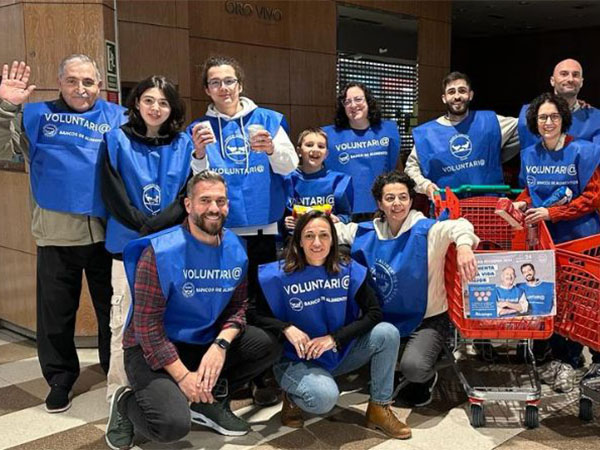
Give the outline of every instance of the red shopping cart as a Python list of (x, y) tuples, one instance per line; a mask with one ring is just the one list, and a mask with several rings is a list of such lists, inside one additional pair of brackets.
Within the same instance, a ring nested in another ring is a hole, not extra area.
[[(445, 282), (447, 294), (449, 316), (462, 339), (475, 340), (479, 339), (488, 340), (521, 341), (525, 340), (526, 350), (530, 366), (528, 365), (528, 382), (525, 386), (507, 387), (472, 386), (457, 364), (453, 366), (468, 396), (470, 404), (470, 419), (473, 427), (485, 426), (485, 417), (483, 405), (485, 401), (518, 401), (526, 403), (524, 423), (529, 428), (536, 428), (539, 424), (538, 406), (541, 394), (541, 387), (531, 348), (531, 339), (547, 339), (553, 334), (554, 320), (553, 316), (492, 319), (473, 319), (465, 317), (462, 282), (457, 269), (455, 248), (451, 248), (447, 254), (445, 269)], [(495, 213), (498, 197), (472, 197), (459, 200), (450, 188), (446, 188), (444, 199), (440, 195), (435, 198), (436, 215), (442, 215), (446, 209), (449, 219), (465, 218), (474, 225), (475, 232), (481, 240), (476, 253), (528, 250), (554, 250), (554, 245), (548, 230), (543, 221), (531, 229), (515, 230), (504, 220)]]
[[(566, 338), (580, 343), (596, 351), (600, 351), (600, 234), (568, 242), (557, 245), (556, 255), (557, 263), (557, 314), (555, 320), (555, 331)], [(593, 379), (587, 380), (583, 379), (580, 384), (580, 400), (579, 417), (585, 421), (593, 420), (593, 401), (600, 402), (600, 380)]]

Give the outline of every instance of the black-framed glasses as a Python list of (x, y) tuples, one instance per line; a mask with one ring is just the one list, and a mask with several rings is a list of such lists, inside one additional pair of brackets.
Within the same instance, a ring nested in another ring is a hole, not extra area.
[(553, 113), (551, 114), (541, 114), (537, 116), (537, 121), (540, 123), (545, 123), (550, 117), (551, 123), (555, 123), (559, 122), (562, 118), (560, 114), (558, 113)]

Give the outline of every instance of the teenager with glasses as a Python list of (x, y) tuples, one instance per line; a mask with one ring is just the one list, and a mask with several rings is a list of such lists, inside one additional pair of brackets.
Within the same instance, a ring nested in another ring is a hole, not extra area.
[[(203, 117), (193, 122), (187, 129), (194, 141), (196, 149), (191, 167), (195, 173), (208, 168), (222, 175), (227, 182), (230, 207), (230, 213), (225, 225), (244, 240), (249, 258), (248, 279), (248, 294), (251, 301), (255, 297), (257, 286), (257, 266), (276, 260), (276, 236), (278, 232), (277, 222), (283, 217), (285, 205), (284, 176), (293, 171), (298, 164), (298, 155), (284, 128), (285, 118), (281, 113), (257, 106), (252, 100), (242, 95), (245, 79), (243, 69), (235, 59), (224, 56), (217, 56), (206, 59), (201, 76), (205, 91), (212, 101)], [(278, 398), (257, 380), (257, 385), (252, 387), (255, 402), (261, 406), (276, 403)]]
[(352, 208), (354, 221), (369, 220), (377, 208), (374, 201), (367, 191), (358, 187), (371, 186), (376, 177), (382, 173), (390, 171), (401, 165), (399, 161), (400, 145), (400, 138), (397, 126), (393, 121), (382, 120), (380, 108), (368, 87), (361, 83), (351, 82), (344, 86), (337, 98), (337, 110), (334, 124), (322, 128), (327, 133), (329, 154), (324, 164), (330, 169), (350, 175), (352, 179), (355, 193)]
[[(516, 200), (515, 206), (526, 211), (526, 224), (531, 225), (545, 220), (555, 244), (600, 233), (600, 217), (597, 210), (600, 206), (600, 152), (597, 146), (587, 140), (577, 139), (567, 133), (572, 123), (572, 115), (566, 100), (554, 93), (543, 93), (530, 104), (526, 115), (529, 132), (542, 139), (521, 151), (521, 167), (520, 180), (526, 187)], [(555, 334), (550, 341), (554, 360), (541, 368), (541, 379), (559, 392), (570, 392), (575, 386), (575, 370), (583, 364), (581, 344), (570, 341)], [(600, 359), (600, 354), (593, 352), (593, 362), (590, 375), (597, 376)]]

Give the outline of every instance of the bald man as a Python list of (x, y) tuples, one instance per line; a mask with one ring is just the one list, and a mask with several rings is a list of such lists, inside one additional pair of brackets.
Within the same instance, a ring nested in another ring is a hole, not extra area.
[[(590, 107), (582, 108), (578, 99), (578, 95), (583, 85), (583, 70), (581, 64), (577, 61), (573, 59), (565, 59), (557, 64), (550, 79), (550, 83), (554, 90), (554, 93), (567, 101), (571, 110), (573, 117), (573, 122), (568, 132), (576, 138), (590, 141), (596, 143), (600, 143), (600, 110)], [(527, 109), (529, 105), (524, 105), (520, 111), (518, 128), (521, 147), (523, 149), (536, 143), (540, 138), (535, 136), (528, 130), (525, 117)]]

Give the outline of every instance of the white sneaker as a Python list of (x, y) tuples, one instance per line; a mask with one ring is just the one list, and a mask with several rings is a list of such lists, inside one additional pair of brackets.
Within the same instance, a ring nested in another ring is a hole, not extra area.
[(541, 366), (538, 371), (539, 376), (541, 382), (547, 384), (551, 386), (554, 384), (556, 377), (558, 371), (562, 363), (558, 360), (554, 360)]
[(573, 390), (575, 386), (576, 382), (576, 372), (570, 364), (562, 363), (558, 369), (554, 383), (552, 387), (554, 391), (559, 392), (567, 393)]

